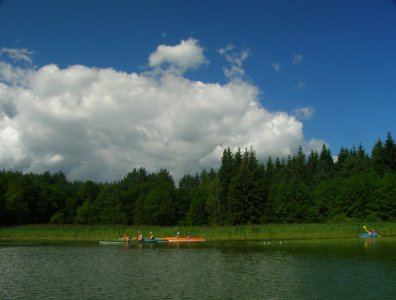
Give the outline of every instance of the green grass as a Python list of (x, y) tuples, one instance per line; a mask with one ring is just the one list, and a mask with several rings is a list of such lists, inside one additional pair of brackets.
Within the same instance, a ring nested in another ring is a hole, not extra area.
[[(0, 240), (48, 240), (71, 241), (93, 241), (109, 239), (114, 239), (120, 237), (126, 232), (133, 236), (140, 229), (146, 237), (151, 230), (157, 237), (172, 236), (179, 230), (182, 236), (189, 232), (196, 237), (202, 237), (208, 240), (279, 240), (302, 239), (325, 239), (348, 238), (356, 238), (359, 233), (364, 233), (363, 224), (351, 223), (338, 223), (336, 224), (277, 224), (232, 226), (182, 227), (135, 226), (111, 225), (110, 226), (100, 225), (29, 225), (9, 227), (0, 227)], [(366, 226), (375, 230), (385, 236), (396, 236), (396, 223), (387, 222), (385, 223), (365, 223)]]

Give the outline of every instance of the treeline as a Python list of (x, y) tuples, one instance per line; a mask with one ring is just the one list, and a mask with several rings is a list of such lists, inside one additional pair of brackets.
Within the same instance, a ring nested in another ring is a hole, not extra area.
[(385, 141), (378, 140), (369, 155), (361, 144), (356, 148), (341, 148), (335, 162), (329, 149), (324, 144), (320, 152), (313, 151), (307, 156), (300, 147), (295, 156), (284, 159), (269, 157), (265, 163), (259, 162), (253, 149), (238, 150), (234, 152), (229, 148), (224, 150), (219, 170), (204, 170), (194, 175), (186, 175), (181, 178), (177, 186), (168, 171), (162, 169), (155, 173), (149, 173), (143, 168), (135, 169), (118, 182), (110, 183), (98, 183), (91, 181), (79, 181), (69, 182), (63, 173), (25, 174), (3, 170), (0, 174), (0, 225), (43, 223), (72, 224), (135, 224), (158, 225), (194, 225), (283, 223), (339, 222), (348, 220), (387, 221), (396, 220), (396, 146), (390, 132)]

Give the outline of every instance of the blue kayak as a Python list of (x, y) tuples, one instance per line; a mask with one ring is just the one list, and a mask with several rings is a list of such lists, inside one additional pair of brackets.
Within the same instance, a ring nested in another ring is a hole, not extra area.
[(154, 238), (152, 239), (148, 238), (144, 238), (143, 242), (146, 243), (152, 243), (161, 242), (162, 240), (158, 238)]
[(360, 234), (359, 237), (364, 238), (374, 238), (379, 237), (379, 234), (377, 233), (363, 233), (365, 234)]
[(162, 240), (158, 238), (150, 239), (148, 238), (144, 238), (143, 241), (139, 241), (135, 240), (126, 241), (121, 239), (115, 240), (102, 240), (98, 242), (102, 245), (114, 245), (127, 244), (146, 243), (154, 243), (161, 242)]

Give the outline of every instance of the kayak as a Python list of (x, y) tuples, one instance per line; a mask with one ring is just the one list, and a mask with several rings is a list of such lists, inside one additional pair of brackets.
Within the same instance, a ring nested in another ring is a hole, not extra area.
[(181, 238), (173, 237), (165, 237), (161, 238), (156, 238), (152, 239), (146, 238), (142, 241), (133, 240), (127, 241), (121, 239), (113, 240), (103, 240), (99, 241), (99, 244), (104, 245), (125, 245), (129, 244), (148, 243), (169, 242), (205, 242), (206, 240), (202, 238), (185, 238), (179, 237)]
[(374, 238), (379, 237), (379, 234), (377, 233), (369, 233), (371, 234), (367, 233), (363, 233), (365, 234), (360, 234), (359, 237), (364, 238)]
[(180, 238), (174, 237), (164, 237), (159, 239), (164, 240), (170, 242), (203, 242), (207, 241), (203, 238), (199, 238), (189, 237), (191, 238), (183, 237), (178, 237)]
[(147, 243), (155, 243), (163, 241), (157, 238), (154, 239), (144, 238), (143, 241), (139, 241), (135, 240), (126, 241), (121, 239), (115, 240), (103, 240), (99, 241), (99, 244), (104, 245), (113, 245), (128, 244)]

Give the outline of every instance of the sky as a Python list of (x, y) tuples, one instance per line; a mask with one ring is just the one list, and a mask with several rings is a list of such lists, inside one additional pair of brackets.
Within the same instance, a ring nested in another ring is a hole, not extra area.
[(117, 181), (135, 168), (143, 167), (151, 173), (166, 168), (175, 179), (211, 168), (218, 169), (223, 149), (254, 149), (258, 158), (264, 162), (269, 157), (285, 157), (295, 154), (300, 146), (307, 154), (327, 144), (335, 158), (341, 147), (351, 148), (361, 143), (369, 155), (377, 139), (385, 140), (388, 132), (396, 135), (396, 0), (390, 0), (257, 0), (145, 1), (57, 0), (0, 0), (0, 169), (35, 173), (63, 171), (69, 180)]

